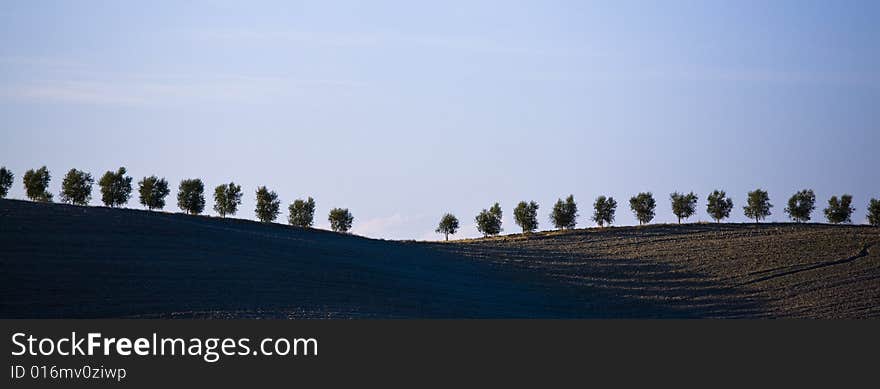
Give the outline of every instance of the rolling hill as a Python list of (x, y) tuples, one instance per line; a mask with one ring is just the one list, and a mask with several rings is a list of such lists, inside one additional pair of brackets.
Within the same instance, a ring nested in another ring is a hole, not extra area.
[(880, 316), (880, 227), (809, 224), (697, 224), (574, 230), (440, 243), (377, 240), (316, 230), (239, 220), (146, 211), (0, 200), (0, 318), (19, 318), (543, 318), (863, 318)]

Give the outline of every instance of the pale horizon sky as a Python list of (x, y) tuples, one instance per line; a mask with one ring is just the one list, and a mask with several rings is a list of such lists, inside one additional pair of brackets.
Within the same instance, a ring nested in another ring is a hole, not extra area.
[[(636, 225), (627, 199), (640, 191), (653, 191), (658, 205), (655, 223), (674, 222), (668, 198), (672, 191), (693, 191), (699, 195), (698, 213), (689, 221), (708, 221), (704, 199), (714, 188), (726, 190), (736, 205), (729, 221), (745, 222), (742, 210), (748, 190), (768, 189), (774, 208), (769, 221), (788, 221), (783, 211), (788, 196), (801, 189), (813, 188), (818, 198), (813, 221), (825, 221), (822, 211), (831, 195), (854, 195), (854, 223), (864, 223), (868, 198), (880, 198), (880, 102), (880, 3), (872, 1), (675, 1), (656, 3), (632, 1), (464, 1), (434, 2), (381, 1), (129, 2), (95, 1), (7, 1), (0, 6), (0, 163), (16, 173), (10, 198), (25, 198), (21, 178), (26, 170), (46, 165), (52, 172), (51, 190), (57, 198), (63, 176), (71, 167), (91, 172), (94, 178), (125, 165), (136, 182), (147, 174), (164, 177), (173, 185), (165, 210), (176, 211), (177, 184), (184, 178), (201, 178), (206, 184), (207, 214), (213, 214), (213, 187), (231, 180), (242, 185), (245, 195), (237, 217), (254, 219), (254, 190), (262, 184), (279, 193), (283, 211), (277, 222), (287, 222), (287, 205), (297, 198), (317, 199), (316, 227), (328, 228), (327, 213), (331, 207), (349, 207), (355, 218), (353, 232), (370, 237), (402, 239), (443, 239), (433, 231), (444, 212), (457, 214), (463, 228), (456, 238), (477, 236), (473, 216), (497, 200), (504, 209), (504, 233), (518, 232), (511, 211), (519, 200), (539, 201), (540, 230), (551, 229), (548, 213), (556, 199), (573, 193), (581, 208), (577, 227), (591, 226), (592, 203), (597, 195), (612, 195), (618, 202), (616, 225)], [(135, 191), (127, 207), (140, 208)], [(91, 204), (101, 204), (96, 184)]]

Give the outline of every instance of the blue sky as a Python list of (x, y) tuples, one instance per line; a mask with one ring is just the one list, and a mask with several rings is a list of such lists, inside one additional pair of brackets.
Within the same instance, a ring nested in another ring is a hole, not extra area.
[(551, 228), (547, 213), (556, 199), (573, 193), (582, 208), (578, 226), (590, 225), (591, 201), (601, 193), (618, 199), (617, 224), (635, 224), (626, 199), (640, 191), (653, 191), (658, 201), (657, 222), (674, 222), (667, 198), (671, 191), (695, 191), (700, 197), (699, 212), (691, 221), (706, 220), (705, 197), (714, 188), (725, 189), (735, 201), (734, 221), (746, 221), (741, 210), (747, 190), (767, 188), (775, 206), (771, 220), (785, 221), (785, 199), (801, 188), (815, 189), (819, 205), (814, 221), (831, 194), (851, 193), (856, 200), (854, 222), (863, 223), (868, 198), (880, 196), (880, 23), (880, 3), (872, 1), (600, 2), (575, 1), (313, 2), (226, 2), (6, 1), (0, 7), (0, 162), (17, 174), (11, 197), (24, 198), (20, 179), (25, 169), (47, 165), (53, 173), (51, 190), (57, 194), (63, 174), (73, 166), (100, 175), (123, 164), (136, 179), (156, 173), (174, 183), (168, 209), (176, 211), (176, 185), (182, 178), (201, 177), (209, 188), (233, 179), (247, 190), (238, 217), (253, 219), (254, 191), (259, 184), (277, 191), (285, 206), (298, 197), (313, 196), (318, 204), (317, 226), (327, 227), (326, 214), (331, 207), (349, 207), (355, 216), (354, 232), (373, 237), (438, 239), (433, 230), (443, 212), (453, 212), (462, 220), (462, 236), (477, 236), (472, 217), (498, 200), (505, 210), (504, 232), (516, 232), (511, 210), (519, 200), (539, 201), (541, 229)]

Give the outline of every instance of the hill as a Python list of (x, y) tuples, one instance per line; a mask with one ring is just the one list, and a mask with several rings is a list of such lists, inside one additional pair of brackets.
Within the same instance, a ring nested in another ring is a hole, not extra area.
[(733, 318), (764, 317), (855, 318), (880, 317), (880, 227), (809, 224), (696, 224), (576, 230), (442, 243), (387, 241), (250, 221), (133, 210), (0, 200), (0, 318), (180, 317), (185, 318), (646, 318), (684, 317)]

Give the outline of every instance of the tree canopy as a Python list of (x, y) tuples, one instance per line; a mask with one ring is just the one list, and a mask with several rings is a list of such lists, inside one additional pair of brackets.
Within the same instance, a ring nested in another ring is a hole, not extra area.
[(651, 192), (642, 192), (630, 199), (630, 207), (639, 222), (640, 225), (650, 223), (653, 219), (655, 215), (656, 202)]
[(750, 219), (754, 219), (757, 223), (771, 215), (771, 209), (773, 206), (769, 201), (769, 197), (768, 192), (761, 189), (757, 189), (748, 193), (747, 205), (743, 207), (745, 216)]
[(870, 225), (876, 226), (880, 226), (880, 199), (871, 198), (869, 202), (867, 218)]
[(537, 212), (540, 206), (534, 201), (527, 202), (525, 201), (520, 201), (514, 210), (514, 217), (516, 224), (522, 228), (523, 233), (528, 233), (533, 232), (538, 229), (538, 223)]
[(116, 207), (121, 206), (127, 203), (131, 195), (132, 189), (132, 177), (126, 175), (126, 167), (120, 167), (116, 172), (108, 171), (103, 175), (99, 182), (99, 186), (101, 187), (102, 201), (107, 207)]
[(687, 219), (695, 214), (698, 197), (692, 192), (685, 194), (675, 192), (670, 194), (671, 204), (673, 213), (677, 218), (680, 225), (682, 219)]
[(314, 221), (315, 205), (314, 198), (308, 197), (307, 200), (298, 199), (288, 206), (289, 216), (288, 220), (290, 225), (305, 228), (312, 227)]
[(816, 197), (813, 191), (808, 189), (804, 189), (791, 196), (788, 201), (787, 206), (784, 210), (789, 216), (793, 220), (798, 223), (802, 222), (806, 222), (810, 220), (812, 211), (815, 209), (815, 203)]
[(221, 217), (225, 217), (228, 215), (234, 215), (237, 211), (238, 206), (241, 204), (242, 193), (240, 185), (236, 185), (233, 181), (228, 184), (223, 184), (215, 187), (214, 196), (215, 203), (214, 205), (214, 209)]
[(594, 209), (592, 220), (596, 222), (598, 226), (603, 227), (607, 225), (611, 225), (614, 221), (617, 204), (616, 200), (612, 197), (607, 197), (603, 195), (599, 195), (596, 199), (593, 205)]
[(27, 170), (23, 177), (23, 183), (25, 188), (26, 196), (33, 201), (42, 202), (51, 202), (53, 199), (53, 195), (48, 190), (49, 183), (51, 179), (50, 173), (46, 166), (43, 166), (37, 170), (31, 169)]
[(733, 202), (731, 198), (727, 197), (725, 192), (721, 190), (715, 190), (707, 197), (707, 212), (713, 220), (714, 219), (717, 223), (729, 216), (733, 206)]
[(165, 204), (165, 199), (170, 192), (169, 186), (166, 180), (153, 175), (154, 176), (145, 177), (138, 182), (139, 190), (139, 200), (141, 204), (151, 210), (164, 208)]
[(201, 179), (185, 179), (180, 182), (177, 198), (178, 200), (178, 207), (189, 214), (193, 215), (197, 215), (202, 213), (205, 207), (204, 185)]
[(14, 178), (14, 174), (4, 166), (5, 167), (0, 167), (0, 199), (5, 198), (8, 194), (9, 190), (13, 184)]
[(277, 217), (280, 212), (280, 201), (275, 191), (268, 190), (265, 186), (261, 186), (256, 191), (256, 205), (255, 212), (258, 219), (262, 222), (266, 223), (273, 222)]
[(459, 225), (459, 221), (452, 213), (447, 213), (443, 215), (435, 232), (440, 233), (445, 235), (445, 239), (447, 242), (450, 234), (454, 235), (458, 231)]
[(488, 209), (484, 209), (476, 216), (475, 221), (477, 225), (477, 229), (485, 236), (489, 236), (496, 235), (503, 231), (502, 226), (502, 210), (498, 202)]
[(354, 218), (347, 208), (332, 208), (328, 216), (328, 219), (331, 225), (331, 230), (338, 232), (346, 233), (350, 230), (353, 223)]
[(91, 194), (94, 181), (92, 177), (89, 173), (75, 169), (70, 169), (62, 181), (62, 188), (60, 198), (61, 202), (84, 206), (88, 204), (92, 196)]
[(838, 199), (837, 195), (831, 197), (828, 202), (828, 206), (824, 211), (824, 212), (829, 223), (837, 224), (844, 223), (851, 223), (851, 216), (855, 209), (855, 208), (851, 206), (852, 200), (852, 196), (848, 194), (844, 194)]
[(564, 201), (562, 199), (558, 199), (551, 212), (550, 218), (554, 225), (558, 229), (572, 229), (576, 227), (578, 214), (577, 205), (574, 199), (573, 195), (569, 195)]

